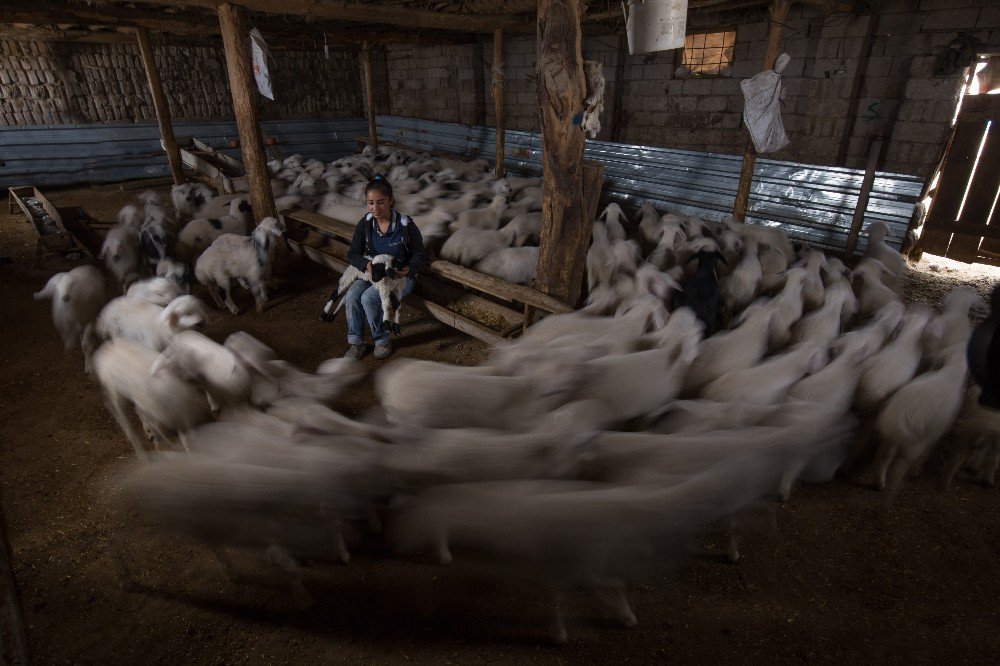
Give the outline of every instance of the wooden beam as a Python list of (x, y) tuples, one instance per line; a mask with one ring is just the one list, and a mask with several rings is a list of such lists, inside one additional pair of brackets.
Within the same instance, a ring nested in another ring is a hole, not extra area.
[(252, 208), (257, 222), (264, 218), (277, 216), (261, 134), (255, 96), (257, 92), (253, 80), (249, 36), (244, 15), (244, 10), (232, 4), (221, 4), (218, 9), (229, 78), (240, 141), (240, 147), (247, 176)]
[(581, 292), (585, 257), (592, 226), (583, 218), (582, 167), (584, 136), (580, 122), (586, 91), (581, 46), (581, 4), (579, 0), (539, 0), (537, 7), (537, 32), (536, 61), (538, 101), (540, 115), (543, 173), (542, 227), (536, 285), (538, 289), (570, 305), (575, 304)]
[(163, 88), (159, 72), (155, 60), (152, 46), (150, 42), (148, 30), (143, 27), (138, 27), (135, 31), (154, 106), (163, 147), (166, 153), (174, 184), (180, 184), (186, 182), (179, 150), (174, 138), (169, 107)]
[[(305, 16), (313, 19), (347, 21), (405, 26), (410, 29), (421, 28), (468, 32), (486, 32), (501, 28), (530, 24), (531, 18), (530, 14), (508, 14), (504, 15), (472, 14), (405, 8), (377, 3), (347, 2), (319, 2), (311, 0), (234, 0), (233, 4), (245, 9), (263, 13)], [(146, 4), (207, 7), (212, 9), (218, 4), (218, 0), (135, 0), (139, 3)]]
[[(762, 70), (773, 69), (778, 54), (777, 52), (782, 29), (787, 20), (788, 12), (791, 5), (791, 0), (773, 0), (770, 10), (769, 21), (769, 27), (765, 49), (765, 54)], [(736, 221), (742, 222), (745, 218), (757, 154), (752, 141), (748, 135), (746, 140), (740, 177), (736, 198), (734, 203), (733, 216)]]
[(373, 151), (373, 157), (378, 157), (378, 142), (375, 109), (374, 88), (371, 63), (371, 42), (365, 42), (361, 51), (364, 75), (366, 109), (369, 131), (369, 144)]
[(493, 61), (491, 83), (491, 93), (493, 98), (496, 123), (495, 130), (495, 179), (505, 178), (505, 94), (503, 58), (503, 41), (504, 33), (501, 28), (493, 32)]
[(874, 135), (868, 147), (868, 161), (855, 209), (849, 234), (847, 240), (844, 255), (845, 260), (850, 259), (853, 255), (856, 247), (857, 241), (863, 222), (882, 149), (883, 142), (881, 135)]

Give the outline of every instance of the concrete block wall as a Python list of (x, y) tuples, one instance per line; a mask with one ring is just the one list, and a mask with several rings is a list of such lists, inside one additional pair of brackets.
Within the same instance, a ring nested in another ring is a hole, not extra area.
[[(0, 40), (0, 125), (9, 126), (92, 123), (145, 122), (156, 118), (137, 44), (75, 44), (10, 40)], [(356, 53), (332, 49), (328, 60), (321, 52), (273, 51), (272, 80), (276, 102), (259, 97), (261, 119), (278, 119), (360, 115), (362, 111)], [(173, 119), (221, 120), (234, 118), (224, 56), (220, 48), (158, 45), (153, 49)]]
[(476, 81), (482, 82), (484, 62), (476, 45), (443, 45), (425, 46), (395, 45), (388, 49), (386, 61), (388, 81), (389, 114), (475, 125), (477, 121), (476, 99), (482, 97), (482, 92), (477, 89)]
[[(946, 140), (962, 80), (960, 75), (934, 76), (935, 60), (960, 33), (970, 33), (987, 51), (1000, 49), (1000, 8), (997, 0), (895, 0), (879, 4), (878, 14), (823, 16), (802, 4), (793, 7), (783, 34), (782, 49), (793, 58), (784, 74), (783, 120), (792, 144), (769, 157), (827, 165), (836, 165), (843, 145), (847, 147), (845, 166), (864, 167), (871, 136), (879, 132), (888, 139), (881, 167), (886, 170), (927, 176), (937, 162)], [(758, 72), (764, 56), (767, 23), (761, 10), (735, 23), (703, 17), (688, 32), (737, 29), (732, 78), (674, 78), (674, 52), (625, 57), (622, 80), (617, 82), (618, 36), (586, 36), (583, 43), (584, 58), (603, 62), (607, 85), (600, 140), (610, 140), (614, 134), (612, 109), (616, 86), (622, 86), (622, 113), (616, 139), (623, 142), (732, 154), (741, 154), (746, 136), (741, 124), (743, 101), (739, 81)], [(450, 82), (435, 73), (437, 53), (429, 49), (389, 47), (390, 103), (394, 114), (469, 124), (468, 109), (457, 102), (473, 99), (469, 73), (462, 77), (462, 64)], [(539, 131), (535, 76), (535, 35), (507, 36), (505, 46), (507, 128), (530, 131)], [(472, 47), (449, 47), (457, 63), (466, 62)], [(411, 91), (431, 90), (438, 101), (423, 100)], [(487, 96), (486, 123), (495, 124), (491, 99)], [(483, 39), (483, 52), (491, 53), (491, 39)]]

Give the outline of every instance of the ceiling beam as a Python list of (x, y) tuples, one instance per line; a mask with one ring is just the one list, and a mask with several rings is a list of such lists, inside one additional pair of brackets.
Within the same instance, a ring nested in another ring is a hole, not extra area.
[[(337, 20), (394, 25), (402, 27), (470, 32), (491, 32), (495, 29), (534, 25), (535, 13), (499, 15), (466, 14), (413, 9), (372, 3), (344, 2), (319, 2), (315, 0), (232, 0), (231, 4), (256, 12), (274, 14), (294, 15), (326, 20)], [(153, 4), (183, 7), (200, 7), (215, 10), (220, 0), (133, 0), (139, 4)]]

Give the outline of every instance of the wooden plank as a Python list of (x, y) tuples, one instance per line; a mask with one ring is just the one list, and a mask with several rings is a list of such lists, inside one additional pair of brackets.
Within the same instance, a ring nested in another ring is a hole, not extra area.
[[(430, 262), (425, 272), (433, 276), (447, 279), (508, 301), (527, 303), (547, 312), (571, 312), (572, 308), (560, 301), (535, 289), (522, 285), (516, 285), (505, 281), (441, 259), (437, 259)], [(353, 237), (355, 225), (338, 220), (316, 213), (304, 211), (295, 211), (285, 214), (287, 218), (324, 230), (339, 238), (349, 242)]]
[(368, 121), (369, 133), (369, 144), (373, 150), (373, 158), (378, 157), (378, 141), (376, 124), (373, 79), (371, 63), (371, 43), (365, 42), (361, 51), (364, 76), (366, 108), (366, 113)]
[[(773, 0), (770, 8), (769, 25), (762, 70), (773, 69), (778, 54), (777, 52), (782, 29), (787, 20), (791, 0)], [(745, 218), (757, 155), (755, 148), (748, 132), (743, 157), (743, 161), (733, 211), (733, 216), (736, 221), (742, 222)]]
[(161, 142), (166, 154), (174, 184), (180, 184), (186, 182), (179, 150), (174, 138), (169, 107), (163, 88), (161, 78), (156, 63), (147, 28), (137, 27), (135, 31), (145, 72), (150, 90), (161, 137)]
[(859, 233), (863, 223), (881, 152), (882, 146), (882, 137), (879, 133), (872, 137), (868, 147), (868, 160), (847, 240), (843, 258), (848, 259), (853, 256), (856, 246)]
[(537, 7), (537, 34), (536, 57), (537, 89), (541, 130), (543, 180), (542, 221), (536, 283), (538, 290), (567, 303), (575, 303), (581, 290), (586, 247), (591, 229), (583, 218), (582, 177), (582, 160), (585, 137), (578, 118), (586, 95), (581, 46), (581, 5), (575, 1), (539, 0)]
[[(411, 293), (403, 302), (403, 305), (425, 312), (449, 326), (491, 344), (495, 344), (503, 340), (503, 335), (484, 325), (462, 316), (442, 306)], [(289, 244), (293, 252), (301, 254), (338, 272), (343, 273), (348, 266), (348, 262), (320, 249), (314, 248), (294, 240), (289, 239)]]
[(945, 257), (951, 238), (950, 232), (938, 231), (939, 227), (955, 222), (975, 161), (985, 128), (984, 124), (976, 122), (971, 123), (961, 122), (956, 125), (955, 134), (948, 155), (945, 160), (940, 179), (924, 226), (924, 230), (918, 243), (918, 250)]
[(493, 32), (493, 62), (491, 82), (491, 93), (493, 98), (496, 123), (495, 130), (495, 179), (505, 178), (505, 94), (503, 56), (503, 29), (498, 29)]
[(231, 4), (223, 4), (218, 6), (218, 12), (225, 51), (230, 86), (239, 134), (241, 151), (248, 181), (251, 203), (256, 221), (277, 215), (263, 148), (255, 96), (257, 92), (253, 83), (249, 36), (244, 15), (246, 10)]
[[(935, 229), (947, 235), (953, 234), (970, 236), (976, 238), (995, 239), (1000, 239), (1000, 221), (998, 224), (986, 226), (978, 224), (968, 224), (952, 223), (936, 225)], [(997, 222), (1000, 215), (995, 211), (991, 221)], [(987, 250), (995, 254), (996, 250)]]
[[(994, 123), (989, 128), (976, 168), (973, 174), (967, 195), (958, 220), (959, 224), (979, 225), (984, 231), (989, 221), (1000, 182), (1000, 174), (997, 170), (1000, 165), (1000, 131)], [(946, 256), (962, 262), (970, 263), (974, 261), (981, 244), (981, 238), (968, 235), (963, 235), (952, 240)]]

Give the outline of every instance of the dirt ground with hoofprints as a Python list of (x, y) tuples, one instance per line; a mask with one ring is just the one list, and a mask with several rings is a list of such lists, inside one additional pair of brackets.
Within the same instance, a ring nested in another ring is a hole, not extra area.
[[(50, 319), (49, 304), (31, 299), (51, 275), (75, 264), (57, 259), (33, 268), (35, 236), (26, 220), (0, 211), (0, 252), (15, 261), (0, 268), (0, 341), (0, 496), (7, 519), (16, 576), (22, 595), (31, 655), (36, 663), (299, 663), (650, 662), (709, 663), (731, 658), (743, 662), (997, 662), (1000, 588), (1000, 496), (962, 476), (950, 493), (935, 488), (948, 441), (887, 508), (883, 494), (843, 480), (800, 488), (749, 533), (737, 565), (724, 562), (718, 533), (693, 543), (685, 562), (653, 564), (627, 586), (640, 625), (620, 630), (589, 594), (573, 595), (566, 607), (570, 644), (559, 648), (547, 644), (549, 594), (535, 583), (486, 577), (459, 564), (442, 568), (431, 559), (395, 559), (380, 537), (360, 526), (349, 534), (352, 564), (306, 562), (302, 579), (317, 603), (311, 610), (295, 610), (283, 580), (254, 553), (233, 553), (244, 579), (239, 585), (226, 580), (209, 551), (198, 544), (154, 533), (107, 499), (108, 480), (134, 460), (132, 449), (103, 405), (100, 391), (84, 373), (80, 352), (64, 353)], [(262, 339), (283, 358), (309, 370), (346, 349), (345, 323), (321, 324), (318, 314), (338, 276), (326, 269), (293, 258), (281, 273), (269, 308), (257, 315), (247, 292), (240, 292), (241, 316), (216, 311), (206, 333), (218, 340), (241, 328)], [(394, 355), (472, 365), (487, 358), (487, 346), (406, 309), (403, 334), (394, 343)], [(997, 276), (994, 270), (927, 257), (910, 269), (904, 296), (937, 307), (951, 285), (972, 284), (986, 297)], [(94, 216), (107, 221), (139, 191), (102, 186), (45, 192), (58, 205), (81, 204)], [(357, 416), (376, 403), (371, 376), (336, 407)], [(114, 549), (127, 559), (139, 584), (135, 590), (121, 589)], [(372, 371), (384, 364), (369, 355), (363, 361)], [(203, 287), (192, 291), (209, 302)]]

